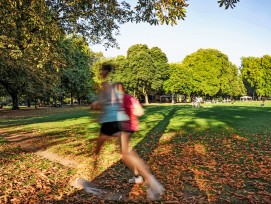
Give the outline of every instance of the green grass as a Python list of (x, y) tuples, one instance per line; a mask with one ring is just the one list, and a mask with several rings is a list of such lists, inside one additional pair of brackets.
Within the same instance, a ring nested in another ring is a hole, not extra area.
[[(153, 173), (160, 179), (167, 189), (164, 201), (186, 201), (190, 202), (194, 199), (201, 200), (205, 202), (228, 202), (235, 203), (264, 202), (270, 200), (271, 182), (271, 160), (270, 155), (271, 133), (271, 102), (267, 101), (264, 107), (260, 107), (260, 102), (251, 102), (228, 104), (207, 104), (200, 108), (193, 108), (189, 105), (151, 105), (145, 107), (145, 115), (140, 118), (141, 130), (133, 135), (131, 144), (148, 164)], [(76, 175), (76, 170), (62, 166), (36, 156), (31, 152), (27, 152), (6, 140), (4, 136), (11, 136), (18, 135), (32, 142), (36, 149), (47, 149), (66, 158), (74, 159), (84, 166), (84, 173), (102, 185), (118, 190), (132, 188), (125, 182), (131, 175), (121, 162), (117, 143), (114, 139), (107, 142), (100, 159), (98, 171), (95, 173), (90, 171), (93, 160), (92, 155), (95, 144), (94, 140), (99, 134), (98, 113), (91, 111), (86, 107), (78, 108), (46, 109), (5, 113), (0, 111), (0, 132), (3, 136), (0, 135), (0, 177), (5, 184), (0, 187), (0, 200), (9, 202), (16, 197), (22, 202), (50, 200), (75, 201), (82, 202), (82, 198), (86, 197), (96, 203), (97, 199), (71, 188), (66, 181)], [(16, 183), (11, 187), (8, 181), (12, 181), (12, 172), (16, 173)], [(144, 194), (130, 200), (145, 200)], [(38, 191), (31, 196), (31, 185)], [(7, 196), (1, 197), (1, 190)], [(24, 183), (29, 187), (25, 188), (20, 183)], [(133, 191), (142, 189), (129, 189)], [(39, 184), (44, 187), (39, 189)]]

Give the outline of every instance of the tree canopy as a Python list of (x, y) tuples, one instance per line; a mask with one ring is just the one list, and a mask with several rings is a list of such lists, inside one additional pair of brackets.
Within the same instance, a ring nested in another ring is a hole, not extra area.
[(250, 94), (253, 95), (260, 97), (265, 96), (271, 96), (271, 56), (269, 55), (263, 55), (265, 56), (259, 58), (257, 57), (244, 57), (242, 58), (241, 71), (246, 87)]
[[(237, 96), (243, 94), (241, 84), (235, 84), (241, 80), (237, 80), (238, 78), (238, 72), (237, 67), (228, 60), (228, 56), (224, 54), (218, 50), (214, 49), (199, 49), (199, 50), (185, 57), (181, 65), (191, 74), (192, 81), (190, 87), (192, 93), (199, 95), (205, 95), (213, 97), (218, 94), (226, 96)], [(241, 92), (237, 92), (238, 89)]]
[[(93, 84), (87, 78), (91, 76), (85, 73), (87, 67), (84, 61), (89, 62), (89, 56), (85, 55), (86, 43), (93, 44), (102, 44), (106, 47), (119, 46), (115, 38), (119, 33), (119, 29), (122, 24), (129, 22), (145, 22), (152, 25), (165, 24), (175, 25), (180, 20), (184, 20), (186, 16), (186, 9), (189, 5), (186, 0), (138, 0), (134, 2), (117, 0), (92, 0), (88, 1), (68, 0), (0, 0), (0, 14), (1, 18), (0, 25), (0, 87), (6, 89), (2, 93), (7, 93), (12, 97), (14, 110), (18, 108), (18, 97), (23, 95), (27, 98), (35, 98), (40, 97), (46, 93), (58, 93), (64, 91), (56, 88), (60, 84), (66, 83), (65, 88), (72, 92), (76, 92), (78, 96)], [(134, 45), (127, 52), (127, 58), (119, 58), (113, 61), (117, 67), (115, 76), (120, 79), (121, 75), (116, 73), (125, 73), (127, 77), (122, 79), (135, 92), (143, 93), (147, 101), (147, 94), (162, 91), (163, 84), (169, 77), (167, 57), (158, 47), (149, 48), (145, 45)], [(83, 37), (75, 43), (85, 42), (84, 46), (79, 49), (65, 41), (65, 36), (70, 35)], [(219, 0), (219, 6), (232, 9), (239, 0)], [(88, 85), (79, 85), (78, 76), (86, 76), (84, 81), (88, 81)], [(210, 90), (206, 92), (207, 88), (204, 88), (205, 94), (213, 94), (217, 90)], [(219, 89), (215, 81), (213, 89)], [(71, 85), (72, 80), (77, 86)], [(143, 72), (145, 76), (138, 75)], [(225, 85), (224, 89), (230, 90)], [(60, 71), (62, 75), (60, 80)]]
[(192, 91), (192, 80), (190, 71), (185, 68), (182, 64), (176, 63), (171, 63), (169, 67), (169, 78), (164, 82), (163, 86), (166, 92), (169, 93), (182, 94), (186, 95), (190, 95)]

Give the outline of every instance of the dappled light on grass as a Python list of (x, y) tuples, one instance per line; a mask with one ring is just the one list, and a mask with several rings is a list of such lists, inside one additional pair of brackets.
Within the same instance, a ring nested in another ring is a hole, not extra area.
[[(200, 110), (191, 108), (192, 109), (186, 108), (181, 108), (175, 113), (174, 118), (171, 119), (170, 123), (170, 127), (167, 127), (171, 130), (177, 132), (181, 131), (181, 133), (186, 134), (187, 134), (194, 131), (198, 132), (207, 131), (211, 128), (214, 129), (222, 129), (229, 128), (227, 123), (226, 123), (218, 118), (214, 115), (210, 114), (210, 111), (201, 109)], [(205, 117), (200, 117), (203, 116)]]
[[(180, 106), (151, 106), (146, 108), (146, 115), (140, 118), (142, 126), (142, 130), (135, 134), (132, 139), (133, 146), (144, 159), (154, 174), (164, 184), (166, 191), (161, 203), (206, 203), (210, 202), (223, 203), (268, 203), (271, 199), (270, 191), (271, 169), (270, 149), (271, 143), (270, 113), (267, 107), (262, 108), (252, 107), (249, 111), (247, 107), (212, 107), (204, 109), (196, 109)], [(36, 203), (46, 201), (50, 202), (83, 203), (97, 203), (108, 202), (103, 199), (73, 188), (69, 185), (69, 181), (79, 175), (89, 179), (93, 179), (104, 187), (120, 192), (126, 191), (130, 203), (146, 202), (146, 187), (142, 185), (131, 185), (126, 182), (132, 175), (120, 160), (119, 148), (116, 139), (109, 140), (102, 151), (98, 162), (97, 171), (93, 171), (93, 149), (100, 125), (95, 122), (96, 113), (90, 112), (87, 108), (78, 112), (74, 109), (67, 112), (60, 112), (53, 116), (46, 113), (43, 118), (41, 113), (37, 121), (25, 115), (26, 119), (10, 122), (0, 119), (1, 135), (5, 136), (0, 142), (0, 191), (4, 192), (4, 196), (0, 195), (0, 202), (19, 202), (23, 203), (32, 202)], [(29, 142), (32, 146), (48, 150), (74, 160), (77, 162), (77, 169), (71, 169), (39, 157), (32, 151), (26, 151), (14, 143), (6, 141), (6, 136)], [(75, 125), (70, 124), (73, 120)], [(41, 127), (47, 124), (46, 128)]]

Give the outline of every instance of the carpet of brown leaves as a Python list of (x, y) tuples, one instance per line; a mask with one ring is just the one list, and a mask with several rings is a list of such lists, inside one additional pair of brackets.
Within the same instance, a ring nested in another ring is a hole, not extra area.
[[(270, 149), (271, 145), (269, 132), (264, 135), (253, 135), (253, 141), (249, 136), (226, 133), (212, 134), (208, 132), (204, 134), (183, 134), (179, 132), (162, 133), (154, 129), (147, 137), (148, 141), (143, 147), (139, 145), (134, 147), (147, 163), (152, 171), (167, 189), (160, 203), (266, 203), (270, 203), (271, 197), (271, 166)], [(1, 142), (0, 147), (0, 203), (116, 203), (116, 201), (110, 201), (103, 198), (88, 194), (69, 185), (70, 181), (76, 174), (76, 170), (48, 160), (38, 156), (32, 151), (28, 151), (11, 143)], [(103, 187), (115, 192), (123, 193), (127, 196), (120, 203), (151, 203), (146, 198), (146, 187), (142, 185), (129, 185), (127, 181), (131, 174), (121, 161), (117, 161), (100, 174), (95, 177), (93, 181)], [(16, 112), (11, 113), (12, 118), (24, 117), (27, 111), (21, 110), (21, 115)], [(28, 112), (30, 116), (36, 114)], [(57, 109), (63, 112), (64, 109)]]

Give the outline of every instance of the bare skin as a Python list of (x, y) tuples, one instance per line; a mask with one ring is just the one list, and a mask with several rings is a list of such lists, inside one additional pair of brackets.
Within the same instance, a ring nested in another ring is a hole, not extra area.
[[(163, 189), (162, 185), (160, 184), (150, 172), (148, 168), (145, 164), (144, 162), (134, 150), (130, 150), (129, 141), (132, 133), (124, 131), (120, 131), (110, 136), (106, 135), (100, 132), (99, 136), (97, 140), (95, 151), (95, 159), (94, 168), (96, 168), (97, 162), (98, 157), (101, 150), (101, 149), (106, 141), (113, 136), (117, 136), (119, 138), (121, 151), (122, 159), (126, 166), (132, 170), (135, 174), (136, 175), (140, 174), (144, 179), (146, 183), (154, 192), (150, 191), (151, 192), (153, 196), (152, 197), (157, 194), (162, 195)], [(103, 84), (102, 85), (102, 93), (110, 93), (110, 89), (112, 92), (111, 99), (116, 99), (121, 101), (113, 90), (111, 85), (107, 83), (105, 79), (106, 79), (111, 69), (110, 67), (102, 67), (101, 71), (100, 69), (100, 74), (101, 78), (105, 80)], [(117, 83), (117, 91), (124, 94), (124, 90), (121, 84)], [(121, 123), (120, 120), (119, 123)]]
[[(151, 178), (152, 175), (144, 162), (134, 150), (129, 150), (129, 142), (131, 133), (130, 133), (122, 131), (115, 134), (113, 135), (116, 136), (120, 139), (120, 144), (122, 159), (125, 164), (129, 169), (133, 171), (135, 175), (139, 175), (138, 174), (142, 175), (146, 182), (147, 184)], [(97, 159), (102, 147), (104, 144), (110, 137), (101, 133), (100, 132), (99, 138), (98, 136), (95, 152), (95, 158)], [(96, 161), (95, 161), (95, 167), (96, 165)]]

